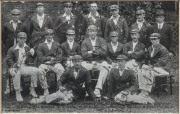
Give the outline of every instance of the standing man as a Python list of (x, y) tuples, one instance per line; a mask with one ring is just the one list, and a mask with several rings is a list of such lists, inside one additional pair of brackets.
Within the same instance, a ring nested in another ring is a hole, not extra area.
[(152, 33), (158, 33), (162, 36), (161, 37), (160, 43), (170, 51), (171, 51), (170, 48), (171, 47), (173, 31), (172, 32), (171, 26), (164, 22), (165, 16), (164, 10), (162, 9), (157, 9), (155, 15), (156, 24), (154, 26), (153, 24), (153, 29)]
[(80, 45), (76, 42), (74, 40), (76, 35), (74, 30), (70, 29), (68, 29), (66, 33), (66, 35), (67, 41), (61, 44), (61, 47), (64, 53), (63, 56), (64, 61), (65, 61), (67, 66), (70, 67), (70, 66), (72, 67), (73, 65), (71, 60), (72, 58), (72, 56), (76, 55), (80, 55), (81, 51), (80, 53), (81, 49), (80, 51)]
[(92, 4), (91, 2), (89, 9), (90, 13), (86, 15), (85, 15), (83, 24), (84, 28), (83, 30), (84, 30), (85, 37), (89, 37), (87, 36), (88, 34), (88, 27), (91, 25), (95, 25), (97, 28), (97, 36), (102, 37), (100, 38), (104, 38), (104, 33), (106, 21), (105, 17), (101, 15), (97, 12), (98, 8), (97, 3), (93, 2)]
[(29, 57), (33, 57), (34, 55), (34, 51), (33, 49), (29, 50), (31, 49), (26, 45), (27, 35), (25, 32), (19, 32), (17, 35), (17, 45), (14, 46), (9, 49), (7, 56), (7, 63), (9, 68), (9, 72), (13, 79), (13, 83), (14, 89), (16, 92), (16, 99), (18, 102), (22, 102), (23, 100), (22, 96), (21, 95), (22, 88), (21, 87), (21, 76), (30, 76), (31, 78), (31, 82), (30, 93), (33, 97), (37, 97), (37, 95), (35, 91), (35, 89), (37, 86), (37, 82), (38, 78), (39, 78), (41, 86), (44, 90), (44, 95), (48, 95), (49, 94), (48, 89), (47, 81), (46, 81), (44, 76), (42, 70), (39, 69), (35, 67), (31, 67), (26, 65), (26, 64), (28, 61)]
[(51, 29), (53, 28), (52, 24), (52, 20), (51, 19), (48, 15), (44, 14), (45, 9), (45, 5), (42, 3), (37, 3), (36, 8), (37, 15), (36, 13), (31, 19), (29, 30), (29, 32), (31, 36), (31, 38), (29, 40), (30, 47), (33, 47), (39, 44), (40, 43), (41, 43), (45, 40), (44, 35), (45, 37), (45, 30), (47, 29)]
[(55, 30), (58, 37), (57, 41), (61, 44), (62, 43), (66, 41), (66, 33), (68, 29), (74, 29), (72, 30), (76, 31), (76, 24), (75, 26), (77, 19), (76, 21), (77, 17), (73, 14), (72, 15), (72, 10), (73, 4), (70, 2), (66, 2), (64, 5), (65, 9), (64, 7), (65, 12), (64, 14), (58, 17), (56, 24)]
[(150, 33), (151, 35), (152, 27), (145, 19), (145, 10), (143, 9), (138, 9), (136, 12), (136, 19), (137, 19), (135, 23), (131, 25), (131, 30), (134, 29), (139, 29), (139, 34), (140, 36), (139, 41), (143, 43), (147, 49), (151, 44), (151, 43), (149, 39)]
[(2, 32), (2, 41), (5, 47), (5, 52), (6, 54), (10, 47), (12, 47), (14, 45), (16, 45), (17, 41), (17, 34), (20, 32), (25, 32), (27, 35), (28, 30), (27, 26), (26, 26), (24, 22), (24, 24), (19, 20), (20, 16), (21, 13), (19, 9), (13, 9), (11, 12), (11, 18), (13, 19), (3, 25)]
[(106, 25), (104, 35), (105, 33), (104, 37), (105, 35), (106, 42), (110, 42), (109, 36), (110, 32), (115, 31), (117, 31), (119, 34), (118, 42), (119, 40), (119, 42), (124, 44), (127, 43), (128, 39), (128, 26), (126, 21), (124, 17), (123, 19), (123, 17), (119, 15), (119, 6), (117, 5), (111, 5), (110, 8), (110, 13), (113, 15), (107, 20), (107, 24)]
[(39, 69), (43, 69), (42, 70), (45, 76), (48, 71), (53, 71), (55, 72), (57, 77), (57, 81), (59, 80), (61, 76), (64, 71), (64, 69), (62, 65), (59, 63), (61, 62), (63, 53), (60, 47), (60, 45), (57, 41), (56, 43), (53, 39), (54, 37), (54, 31), (51, 29), (47, 29), (45, 32), (45, 36), (46, 40), (42, 43), (39, 44), (37, 51), (37, 56), (38, 60), (40, 63)]

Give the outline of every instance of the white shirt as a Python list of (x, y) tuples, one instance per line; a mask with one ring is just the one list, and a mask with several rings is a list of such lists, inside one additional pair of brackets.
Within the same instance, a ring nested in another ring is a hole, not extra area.
[(121, 77), (122, 75), (124, 71), (123, 69), (123, 71), (119, 70), (119, 73)]
[(132, 49), (133, 53), (136, 45), (137, 45), (138, 41), (137, 42), (133, 42), (133, 51)]
[(112, 15), (110, 19), (112, 19), (115, 25), (117, 25), (118, 20), (120, 16), (119, 14), (115, 19)]
[(136, 21), (138, 25), (138, 29), (141, 30), (142, 26), (143, 26), (144, 20), (141, 22), (139, 22), (138, 20)]
[(154, 55), (155, 48), (152, 46), (152, 50), (153, 49), (151, 53), (151, 57), (155, 56)]
[(67, 41), (68, 43), (71, 50), (72, 50), (74, 42), (74, 39), (71, 43), (68, 39)]
[(111, 45), (114, 52), (115, 53), (117, 49), (118, 43), (118, 41), (116, 45), (114, 45), (111, 41)]
[[(88, 16), (88, 18), (93, 18), (91, 19), (95, 22), (94, 23), (96, 22), (96, 18), (91, 14), (91, 11)], [(97, 11), (95, 15), (96, 17), (100, 17), (99, 13)]]
[(65, 13), (64, 12), (63, 17), (65, 17), (68, 22), (69, 25), (71, 18), (72, 16), (73, 18), (73, 16), (72, 12), (70, 15), (68, 15)]
[(49, 44), (49, 41), (48, 43), (46, 39), (44, 43), (46, 43), (48, 47), (49, 51), (51, 49), (52, 45), (53, 41), (54, 42), (53, 38), (52, 40)]
[(24, 47), (20, 48), (19, 45), (16, 46), (14, 50), (18, 49), (19, 51), (19, 53), (18, 62), (22, 61), (22, 63), (25, 63), (26, 57), (25, 56), (26, 52), (25, 54), (25, 47), (28, 45), (24, 44)]
[(76, 71), (75, 68), (73, 73), (76, 80), (77, 76), (78, 75), (80, 70)]
[(37, 13), (37, 18), (39, 25), (39, 26), (41, 29), (43, 24), (44, 18), (44, 14), (41, 16), (40, 17)]
[(158, 23), (158, 29), (162, 29), (164, 22), (160, 23)]
[(96, 40), (98, 38), (96, 38), (93, 40), (90, 38), (91, 43), (93, 48), (93, 50), (95, 50)]

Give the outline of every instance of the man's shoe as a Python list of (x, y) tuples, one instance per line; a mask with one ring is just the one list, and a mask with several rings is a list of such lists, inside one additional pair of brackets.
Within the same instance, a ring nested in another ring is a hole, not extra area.
[(94, 93), (96, 96), (97, 97), (101, 97), (100, 91), (101, 90), (96, 88), (94, 91)]
[(23, 102), (23, 99), (21, 95), (20, 91), (16, 91), (16, 98), (17, 102)]
[(31, 94), (34, 98), (38, 97), (38, 96), (35, 91), (36, 90), (31, 90), (30, 92), (30, 96)]

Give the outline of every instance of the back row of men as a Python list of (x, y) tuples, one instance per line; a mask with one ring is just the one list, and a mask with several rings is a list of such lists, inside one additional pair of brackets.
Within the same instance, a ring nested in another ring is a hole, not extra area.
[(77, 37), (75, 38), (75, 41), (77, 41), (81, 43), (87, 36), (88, 38), (87, 29), (89, 25), (96, 25), (97, 29), (98, 36), (105, 39), (105, 40), (108, 44), (110, 41), (110, 37), (109, 39), (110, 32), (115, 31), (119, 32), (118, 33), (118, 40), (119, 42), (124, 44), (130, 41), (129, 36), (129, 31), (132, 29), (139, 29), (140, 38), (139, 40), (144, 44), (147, 49), (151, 44), (149, 37), (151, 33), (158, 33), (162, 36), (161, 43), (163, 45), (170, 51), (170, 47), (172, 38), (172, 30), (170, 26), (166, 23), (164, 23), (165, 15), (164, 10), (162, 9), (157, 9), (155, 13), (155, 18), (156, 22), (153, 26), (146, 21), (145, 18), (145, 10), (140, 8), (136, 10), (136, 15), (137, 21), (129, 28), (125, 19), (119, 13), (119, 6), (117, 5), (111, 5), (110, 8), (110, 13), (112, 16), (108, 19), (101, 15), (97, 12), (98, 8), (97, 4), (95, 3), (91, 3), (89, 9), (90, 13), (84, 16), (83, 17), (82, 22), (77, 22), (79, 21), (76, 15), (75, 15), (71, 12), (73, 7), (73, 4), (67, 1), (64, 5), (65, 14), (59, 16), (56, 23), (52, 23), (55, 21), (52, 21), (51, 17), (47, 15), (44, 13), (45, 9), (45, 5), (42, 3), (37, 3), (36, 8), (36, 13), (31, 19), (30, 24), (24, 23), (19, 20), (20, 14), (21, 14), (20, 10), (14, 8), (11, 12), (12, 19), (11, 21), (4, 24), (2, 31), (2, 39), (3, 43), (6, 47), (6, 51), (12, 46), (17, 43), (16, 42), (17, 34), (19, 32), (25, 32), (29, 35), (28, 36), (27, 42), (31, 48), (37, 45), (44, 40), (44, 36), (46, 28), (47, 29), (54, 29), (57, 36), (55, 39), (57, 42), (61, 44), (66, 41), (66, 33), (68, 29), (72, 29), (75, 30), (77, 36), (77, 33), (79, 33), (79, 25), (77, 24), (83, 25), (80, 27), (81, 31), (81, 38)]

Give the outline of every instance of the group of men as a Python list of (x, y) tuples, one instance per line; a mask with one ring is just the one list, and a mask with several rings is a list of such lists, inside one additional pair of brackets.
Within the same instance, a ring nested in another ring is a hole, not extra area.
[[(154, 102), (150, 97), (148, 93), (151, 92), (152, 83), (144, 85), (144, 83), (150, 80), (153, 82), (153, 78), (157, 72), (155, 74), (153, 67), (162, 67), (166, 66), (170, 53), (169, 54), (172, 35), (172, 31), (170, 26), (164, 22), (165, 15), (164, 10), (160, 9), (156, 10), (155, 19), (157, 23), (153, 26), (145, 20), (145, 9), (138, 9), (136, 12), (137, 21), (129, 29), (126, 21), (119, 13), (119, 5), (110, 5), (110, 12), (112, 15), (107, 21), (104, 16), (100, 15), (97, 11), (99, 7), (94, 2), (90, 4), (90, 13), (84, 16), (82, 24), (83, 28), (84, 40), (80, 44), (76, 42), (77, 24), (77, 18), (72, 12), (73, 3), (67, 2), (64, 4), (65, 8), (65, 13), (58, 18), (54, 28), (51, 18), (44, 13), (45, 9), (45, 5), (42, 3), (37, 3), (36, 8), (37, 13), (32, 17), (28, 27), (19, 20), (20, 13), (20, 9), (13, 9), (11, 12), (12, 20), (4, 24), (2, 32), (2, 40), (7, 50), (7, 64), (9, 68), (9, 72), (13, 79), (14, 90), (16, 91), (16, 98), (19, 103), (23, 101), (21, 94), (21, 83), (20, 79), (22, 75), (27, 75), (31, 76), (31, 81), (30, 94), (36, 99), (32, 99), (31, 103), (44, 102), (48, 103), (53, 102), (61, 103), (65, 102), (68, 103), (74, 101), (72, 100), (85, 99), (86, 91), (92, 100), (102, 97), (103, 86), (107, 82), (107, 95), (103, 96), (106, 99), (110, 99), (114, 98), (117, 102), (118, 93), (121, 92), (121, 97), (126, 96), (126, 100), (130, 102), (137, 101), (141, 103), (152, 103)], [(58, 91), (49, 95), (46, 73), (51, 71), (56, 72)], [(98, 80), (94, 91), (92, 88), (90, 71), (95, 69), (99, 71)], [(38, 95), (36, 94), (35, 89), (39, 79), (41, 86), (44, 90), (44, 96), (37, 99)], [(35, 67), (29, 66), (27, 63), (33, 59), (39, 65)], [(151, 78), (146, 76), (142, 75), (145, 70), (149, 69), (150, 74), (154, 74)], [(161, 68), (163, 74), (169, 74)], [(142, 102), (134, 98), (145, 99)], [(9, 92), (8, 84), (5, 93)], [(139, 97), (132, 95), (138, 95)]]

